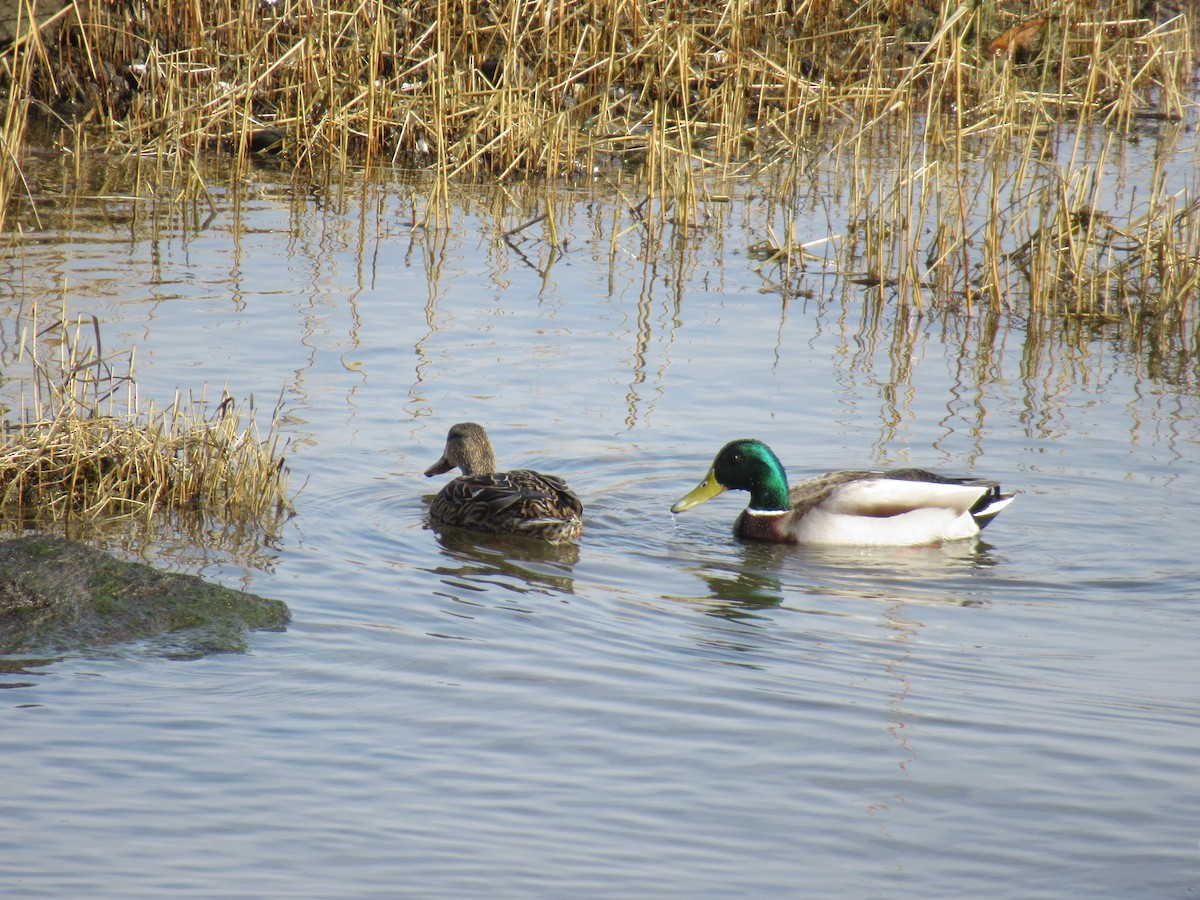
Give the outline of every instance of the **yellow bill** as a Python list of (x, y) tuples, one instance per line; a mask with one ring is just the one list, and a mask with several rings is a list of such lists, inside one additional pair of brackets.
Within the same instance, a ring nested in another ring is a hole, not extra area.
[(699, 485), (678, 501), (671, 508), (672, 513), (678, 513), (700, 504), (717, 496), (725, 491), (726, 487), (717, 480), (714, 471), (710, 469), (709, 473)]

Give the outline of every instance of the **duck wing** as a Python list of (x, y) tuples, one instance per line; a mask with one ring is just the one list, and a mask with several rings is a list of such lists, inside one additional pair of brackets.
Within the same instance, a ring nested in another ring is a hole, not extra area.
[(840, 515), (884, 518), (924, 509), (944, 509), (958, 514), (969, 513), (981, 528), (1011, 502), (1014, 496), (1001, 493), (999, 482), (939, 475), (924, 469), (908, 468), (884, 471), (850, 470), (828, 473), (797, 485), (790, 493), (793, 512), (799, 515), (814, 509)]
[(568, 540), (579, 536), (582, 522), (582, 503), (562, 478), (529, 470), (502, 472), (459, 477), (445, 485), (431, 504), (430, 515), (436, 522), (482, 531), (504, 533), (522, 533), (548, 540)]

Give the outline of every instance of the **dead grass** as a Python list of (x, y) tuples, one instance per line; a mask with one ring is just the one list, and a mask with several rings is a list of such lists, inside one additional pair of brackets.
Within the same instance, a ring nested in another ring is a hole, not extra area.
[(1183, 18), (1161, 23), (1142, 15), (1144, 2), (1080, 0), (1046, 4), (1035, 36), (997, 54), (994, 38), (1029, 18), (1027, 2), (949, 2), (728, 0), (715, 4), (663, 0), (594, 0), (566, 3), (549, 0), (428, 0), (403, 5), (364, 0), (179, 3), (144, 0), (136, 4), (80, 3), (4, 52), (0, 78), (11, 101), (4, 139), (10, 150), (20, 150), (29, 114), (69, 132), (82, 126), (85, 148), (184, 157), (211, 149), (279, 151), (309, 173), (354, 162), (434, 167), (447, 176), (579, 175), (611, 162), (682, 158), (695, 165), (745, 166), (773, 159), (831, 123), (863, 130), (883, 116), (937, 115), (957, 127), (1012, 127), (1074, 115), (1119, 123), (1141, 113), (1181, 116), (1192, 67), (1190, 33)]
[[(134, 4), (82, 3), (0, 52), (0, 86), (7, 98), (0, 161), (0, 218), (23, 209), (23, 221), (36, 221), (38, 201), (23, 179), (22, 160), (32, 142), (76, 162), (92, 152), (136, 157), (146, 170), (140, 192), (167, 194), (201, 215), (209, 193), (194, 161), (201, 154), (226, 153), (234, 180), (251, 154), (271, 154), (300, 178), (327, 185), (348, 165), (393, 166), (431, 171), (435, 179), (414, 219), (433, 226), (446, 222), (451, 185), (474, 179), (621, 179), (652, 251), (668, 229), (703, 225), (715, 182), (751, 177), (779, 186), (781, 215), (754, 250), (784, 292), (813, 259), (908, 308), (1013, 311), (1059, 320), (1118, 317), (1132, 324), (1196, 311), (1196, 192), (1171, 193), (1159, 172), (1137, 208), (1111, 209), (1102, 192), (1109, 155), (1083, 144), (1064, 161), (1055, 137), (1100, 132), (1121, 140), (1149, 121), (1166, 131), (1194, 117), (1195, 13), (1180, 0), (1053, 0), (1033, 8), (1024, 0), (836, 0), (688, 2), (684, 0), (422, 0), (402, 5), (373, 0), (215, 0), (201, 5), (142, 0)], [(848, 216), (824, 234), (795, 234), (787, 208), (790, 200), (831, 181)]]
[(65, 317), (36, 330), (36, 309), (29, 318), (18, 363), (28, 364), (31, 372), (16, 415), (3, 422), (3, 442), (0, 446), (0, 518), (9, 532), (31, 527), (75, 535), (117, 521), (148, 534), (165, 521), (186, 530), (270, 538), (292, 511), (278, 433), (272, 428), (264, 439), (258, 433), (252, 404), (239, 403), (226, 393), (215, 406), (202, 396), (176, 399), (167, 410), (138, 403), (131, 352), (104, 355), (97, 321), (80, 318), (67, 322)]

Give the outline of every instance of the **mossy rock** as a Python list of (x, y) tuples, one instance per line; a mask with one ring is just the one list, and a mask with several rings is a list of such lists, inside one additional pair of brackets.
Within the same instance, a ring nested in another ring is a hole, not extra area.
[(245, 652), (247, 632), (251, 630), (282, 630), (291, 619), (285, 603), (222, 587), (193, 575), (164, 572), (143, 564), (128, 563), (80, 543), (49, 535), (36, 535), (0, 542), (0, 654), (88, 649), (126, 641), (165, 637), (163, 648), (169, 655), (194, 657), (219, 652)]

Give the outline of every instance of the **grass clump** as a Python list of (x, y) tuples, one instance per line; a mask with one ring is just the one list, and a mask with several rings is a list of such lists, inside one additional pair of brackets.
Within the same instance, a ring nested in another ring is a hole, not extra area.
[[(19, 360), (30, 363), (33, 378), (22, 393), (19, 416), (5, 418), (0, 446), (0, 520), (5, 530), (17, 532), (29, 528), (75, 535), (114, 526), (151, 533), (157, 524), (212, 536), (219, 531), (238, 540), (251, 535), (272, 538), (293, 510), (287, 493), (287, 474), (274, 425), (264, 440), (258, 435), (252, 409), (225, 394), (213, 410), (203, 396), (185, 401), (179, 395), (166, 410), (140, 404), (132, 377), (132, 353), (103, 357), (97, 321), (78, 318), (71, 323), (62, 319), (32, 333), (27, 329)], [(124, 359), (124, 374), (116, 366)]]

